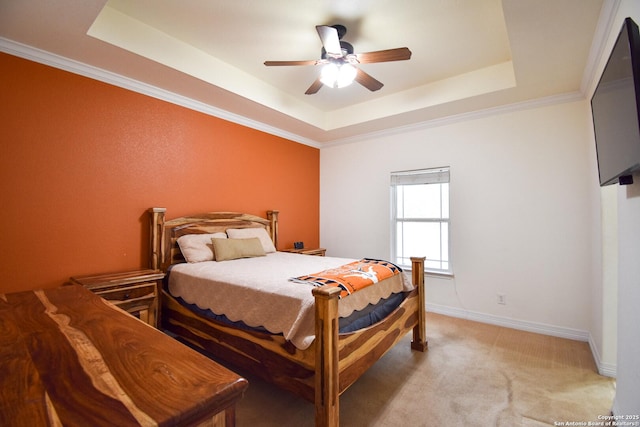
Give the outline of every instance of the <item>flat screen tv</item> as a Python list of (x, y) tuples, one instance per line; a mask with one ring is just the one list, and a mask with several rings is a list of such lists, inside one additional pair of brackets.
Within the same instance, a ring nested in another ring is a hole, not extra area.
[(626, 18), (592, 98), (591, 103), (596, 145), (600, 186), (618, 183), (627, 184), (633, 183), (632, 174), (640, 169), (640, 36), (637, 24), (630, 18)]

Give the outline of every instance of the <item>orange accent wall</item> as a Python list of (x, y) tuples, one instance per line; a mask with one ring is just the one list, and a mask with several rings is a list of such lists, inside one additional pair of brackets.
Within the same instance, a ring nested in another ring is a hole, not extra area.
[(291, 141), (104, 83), (6, 54), (0, 53), (0, 105), (2, 121), (0, 164), (1, 178), (0, 235), (0, 293), (57, 286), (73, 275), (125, 270), (147, 266), (148, 220), (146, 211), (150, 207), (167, 207), (167, 219), (188, 214), (220, 210), (245, 212), (264, 216), (268, 209), (280, 210), (280, 248), (290, 247), (299, 239), (311, 248), (319, 243), (319, 150)]

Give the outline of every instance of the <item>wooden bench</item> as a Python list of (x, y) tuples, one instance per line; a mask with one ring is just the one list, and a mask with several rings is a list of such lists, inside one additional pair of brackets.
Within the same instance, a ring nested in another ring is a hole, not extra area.
[(123, 311), (79, 285), (69, 285), (54, 289), (0, 295), (0, 421), (0, 425), (30, 427), (56, 425), (127, 426), (145, 425), (188, 426), (194, 425), (233, 426), (235, 422), (235, 404), (242, 396), (248, 385), (246, 380)]

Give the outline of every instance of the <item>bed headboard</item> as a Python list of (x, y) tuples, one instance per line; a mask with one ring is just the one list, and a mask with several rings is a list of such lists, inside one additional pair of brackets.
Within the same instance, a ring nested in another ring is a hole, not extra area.
[(150, 268), (165, 271), (172, 264), (186, 262), (177, 243), (177, 239), (182, 235), (189, 234), (224, 232), (231, 228), (265, 228), (271, 237), (277, 249), (278, 221), (278, 210), (267, 211), (267, 218), (262, 218), (254, 215), (232, 212), (212, 212), (176, 218), (169, 220), (165, 219), (166, 208), (150, 208), (150, 243), (149, 264)]

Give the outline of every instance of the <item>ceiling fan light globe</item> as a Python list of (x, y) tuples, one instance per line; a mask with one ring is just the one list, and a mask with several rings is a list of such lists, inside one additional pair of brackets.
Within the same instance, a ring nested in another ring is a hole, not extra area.
[(335, 87), (340, 71), (338, 65), (334, 63), (328, 63), (322, 67), (320, 77), (320, 81), (325, 85), (329, 87)]
[(355, 67), (350, 64), (346, 63), (339, 67), (338, 77), (336, 83), (338, 88), (346, 87), (351, 84), (354, 80), (356, 76), (357, 71)]
[(320, 81), (325, 85), (332, 88), (340, 88), (348, 86), (354, 81), (357, 71), (355, 67), (347, 63), (339, 65), (333, 62), (325, 65), (321, 70)]

